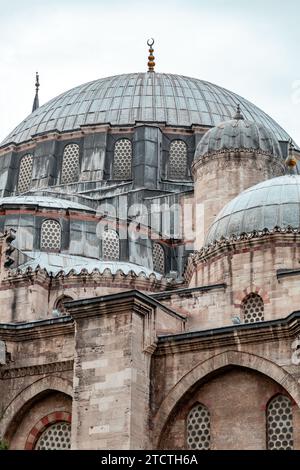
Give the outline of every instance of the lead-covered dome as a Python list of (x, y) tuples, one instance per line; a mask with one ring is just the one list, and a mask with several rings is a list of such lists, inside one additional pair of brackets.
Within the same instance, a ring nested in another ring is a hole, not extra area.
[(195, 153), (195, 159), (203, 157), (207, 155), (231, 151), (240, 151), (257, 152), (278, 157), (282, 157), (280, 146), (275, 133), (260, 122), (256, 122), (245, 120), (239, 109), (233, 119), (221, 123), (207, 132), (203, 137), (199, 143)]
[(29, 116), (2, 142), (1, 147), (10, 143), (19, 143), (29, 141), (33, 135), (54, 131), (64, 132), (78, 129), (83, 125), (91, 125), (108, 123), (112, 125), (134, 125), (137, 121), (148, 122), (162, 122), (172, 126), (187, 126), (198, 125), (210, 127), (216, 126), (223, 121), (230, 119), (239, 103), (246, 119), (266, 127), (277, 139), (287, 141), (290, 137), (274, 120), (252, 103), (232, 92), (208, 82), (179, 75), (154, 73), (131, 73), (100, 79), (81, 85), (66, 92), (46, 103)]
[(276, 227), (283, 228), (291, 227), (296, 229), (300, 228), (300, 175), (286, 175), (262, 182), (246, 190), (226, 205), (216, 218), (210, 229), (206, 238), (206, 246), (219, 240), (223, 237), (228, 238), (233, 235), (239, 236), (243, 233), (250, 233), (255, 231), (272, 230)]

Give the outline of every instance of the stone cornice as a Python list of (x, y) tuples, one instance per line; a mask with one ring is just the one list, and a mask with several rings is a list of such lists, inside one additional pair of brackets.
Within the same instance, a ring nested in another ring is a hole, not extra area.
[(0, 156), (10, 152), (20, 152), (33, 150), (39, 143), (53, 140), (58, 141), (63, 141), (73, 139), (79, 139), (87, 135), (98, 133), (105, 133), (116, 134), (133, 133), (135, 128), (140, 126), (155, 127), (159, 128), (163, 133), (170, 134), (192, 135), (195, 133), (205, 133), (211, 127), (191, 126), (173, 127), (163, 122), (143, 122), (138, 121), (134, 124), (122, 125), (112, 125), (109, 123), (98, 124), (90, 125), (92, 124), (82, 125), (76, 129), (68, 131), (61, 131), (57, 129), (50, 131), (46, 131), (38, 134), (32, 135), (30, 139), (25, 142), (17, 143), (13, 141), (7, 143), (0, 148)]
[(213, 350), (217, 348), (224, 347), (228, 348), (233, 346), (237, 349), (242, 344), (272, 342), (282, 340), (293, 339), (300, 334), (300, 311), (293, 313), (284, 319), (270, 321), (252, 324), (246, 324), (231, 326), (215, 329), (164, 336), (158, 338), (155, 355), (162, 355), (204, 350)]
[(272, 230), (265, 229), (261, 231), (255, 231), (248, 233), (244, 233), (238, 236), (234, 235), (227, 238), (223, 237), (212, 244), (206, 246), (190, 255), (185, 272), (185, 278), (187, 282), (189, 282), (198, 265), (205, 263), (212, 262), (221, 257), (226, 256), (229, 254), (234, 255), (242, 252), (246, 252), (264, 247), (267, 248), (269, 243), (270, 246), (300, 246), (300, 228), (287, 227), (285, 228), (276, 227)]
[(222, 284), (218, 284), (202, 286), (191, 288), (176, 289), (165, 292), (160, 292), (152, 294), (150, 294), (150, 297), (160, 301), (161, 300), (167, 300), (175, 296), (187, 298), (187, 297), (191, 296), (196, 293), (208, 292), (213, 290), (226, 289), (227, 285), (227, 284), (223, 283)]
[(4, 341), (20, 342), (21, 341), (30, 341), (64, 335), (74, 335), (74, 324), (73, 319), (69, 316), (62, 317), (55, 318), (25, 323), (18, 323), (0, 324), (0, 339)]
[(153, 291), (159, 291), (174, 287), (174, 283), (172, 279), (163, 278), (159, 280), (154, 273), (148, 276), (142, 272), (137, 274), (132, 271), (125, 274), (119, 269), (114, 275), (107, 267), (102, 273), (97, 269), (93, 269), (91, 272), (84, 268), (77, 272), (73, 269), (68, 272), (60, 271), (53, 275), (44, 268), (38, 266), (34, 269), (30, 267), (23, 269), (8, 270), (0, 285), (0, 290), (7, 290), (13, 287), (19, 287), (31, 285), (38, 285), (48, 290), (51, 283), (51, 290), (61, 287), (70, 288), (74, 288), (82, 286), (83, 281), (85, 287), (95, 287), (99, 286), (114, 287), (116, 288), (121, 287), (131, 289), (134, 285), (137, 289)]
[(65, 306), (69, 313), (75, 320), (97, 316), (104, 314), (106, 315), (127, 313), (132, 311), (142, 316), (147, 316), (157, 307), (159, 308), (169, 315), (174, 317), (182, 321), (186, 321), (185, 317), (171, 309), (161, 304), (147, 295), (135, 290), (130, 291), (121, 292), (104, 296), (74, 301), (66, 303)]
[(284, 169), (284, 161), (279, 156), (275, 156), (272, 154), (259, 149), (225, 149), (210, 153), (206, 153), (206, 154), (202, 156), (196, 157), (192, 165), (192, 173), (194, 176), (199, 167), (206, 165), (209, 162), (223, 158), (237, 158), (241, 157), (245, 159), (253, 156), (266, 157)]
[(53, 373), (63, 372), (68, 371), (73, 371), (74, 360), (67, 360), (69, 361), (64, 361), (52, 363), (48, 363), (36, 365), (19, 367), (13, 367), (13, 365), (9, 367), (0, 367), (0, 379), (4, 380), (9, 379), (13, 379), (21, 377), (36, 375), (43, 375)]

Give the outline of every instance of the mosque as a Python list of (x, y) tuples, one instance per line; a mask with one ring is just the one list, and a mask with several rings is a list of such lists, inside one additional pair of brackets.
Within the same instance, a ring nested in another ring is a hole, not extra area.
[(240, 96), (217, 85), (198, 79), (155, 71), (153, 43), (151, 39), (147, 71), (102, 78), (80, 85), (39, 106), (39, 75), (32, 112), (0, 143), (0, 447), (20, 450), (113, 449), (174, 449), (181, 450), (300, 449), (300, 171), (298, 146), (284, 129), (261, 109)]

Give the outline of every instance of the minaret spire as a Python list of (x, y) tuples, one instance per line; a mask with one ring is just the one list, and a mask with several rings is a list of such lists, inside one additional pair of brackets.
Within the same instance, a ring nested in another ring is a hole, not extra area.
[(153, 47), (154, 43), (154, 39), (152, 38), (147, 41), (147, 45), (149, 46), (149, 50), (148, 65), (148, 72), (154, 72), (155, 63), (154, 61), (155, 57), (153, 55), (154, 50)]
[(36, 81), (35, 85), (36, 91), (34, 100), (32, 110), (33, 113), (36, 109), (40, 108), (39, 107), (39, 89), (40, 85), (39, 78), (39, 74), (40, 73), (36, 72)]
[(233, 118), (236, 120), (244, 120), (244, 117), (242, 113), (240, 108), (240, 104), (237, 104), (236, 114), (235, 114)]
[(289, 140), (288, 156), (285, 163), (288, 168), (289, 173), (292, 174), (296, 174), (297, 161), (295, 153), (295, 146), (292, 139)]

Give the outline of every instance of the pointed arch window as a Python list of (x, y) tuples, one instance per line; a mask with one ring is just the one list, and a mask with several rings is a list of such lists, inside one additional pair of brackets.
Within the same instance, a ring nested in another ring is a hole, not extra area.
[(168, 178), (174, 180), (185, 180), (187, 177), (187, 145), (184, 141), (180, 140), (173, 140), (170, 145), (169, 156), (168, 174)]
[(61, 248), (61, 227), (58, 221), (52, 219), (48, 219), (43, 222), (41, 228), (41, 241), (40, 245), (42, 250), (52, 252), (59, 252)]
[(268, 450), (293, 450), (293, 421), (292, 404), (289, 397), (282, 395), (278, 395), (269, 402), (267, 409), (267, 446)]
[(114, 230), (110, 229), (103, 231), (102, 248), (103, 259), (109, 261), (119, 261), (120, 253), (120, 244), (119, 237), (118, 233)]
[(253, 323), (260, 322), (264, 321), (264, 303), (262, 298), (258, 294), (251, 293), (243, 300), (242, 305), (242, 315), (245, 323)]
[(79, 159), (80, 153), (79, 144), (69, 144), (65, 147), (63, 155), (62, 167), (61, 184), (67, 184), (77, 182), (79, 178)]
[(154, 243), (153, 246), (153, 270), (157, 272), (163, 274), (165, 273), (165, 255), (164, 248), (158, 243)]
[(210, 413), (207, 407), (202, 404), (196, 404), (190, 411), (187, 417), (186, 428), (187, 443), (187, 447), (192, 450), (209, 450), (210, 448), (211, 431), (210, 430)]
[(21, 193), (27, 192), (30, 188), (32, 180), (33, 160), (33, 155), (31, 154), (25, 154), (21, 159), (19, 168), (18, 185), (18, 192)]
[(113, 170), (113, 179), (120, 180), (127, 180), (132, 178), (132, 142), (128, 139), (121, 139), (116, 142), (114, 149)]

